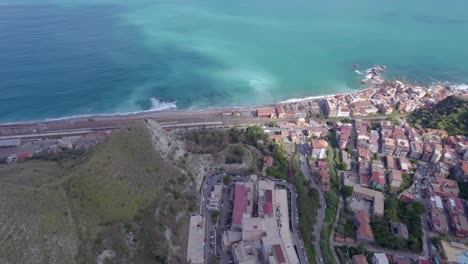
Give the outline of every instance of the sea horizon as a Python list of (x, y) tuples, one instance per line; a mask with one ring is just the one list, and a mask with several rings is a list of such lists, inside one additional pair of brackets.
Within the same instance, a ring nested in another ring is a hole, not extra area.
[[(286, 3), (274, 3), (264, 0), (245, 2), (231, 2), (184, 0), (138, 0), (127, 3), (115, 0), (82, 1), (60, 0), (44, 0), (39, 4), (32, 0), (0, 0), (0, 118), (0, 123), (40, 121), (78, 116), (113, 115), (172, 109), (194, 111), (220, 108), (251, 107), (304, 98), (354, 92), (367, 88), (359, 83), (362, 76), (355, 74), (353, 65), (358, 64), (361, 71), (375, 64), (388, 66), (387, 78), (391, 80), (401, 79), (427, 86), (433, 83), (446, 82), (462, 85), (468, 83), (468, 50), (468, 19), (463, 16), (468, 7), (468, 3), (460, 0), (452, 0), (452, 4), (429, 0), (383, 2), (333, 0), (328, 2), (296, 0)], [(425, 9), (417, 8), (424, 3)]]

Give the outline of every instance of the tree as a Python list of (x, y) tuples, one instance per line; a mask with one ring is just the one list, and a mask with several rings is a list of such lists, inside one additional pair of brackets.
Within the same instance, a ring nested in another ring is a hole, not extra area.
[(226, 186), (227, 185), (231, 182), (231, 178), (228, 176), (224, 176), (223, 178), (223, 182)]
[(272, 121), (268, 123), (267, 126), (270, 127), (278, 127), (278, 123), (276, 121)]
[(366, 250), (363, 244), (361, 243), (359, 243), (356, 249), (356, 254), (362, 254), (366, 253)]
[(220, 215), (220, 211), (218, 210), (216, 210), (212, 212), (212, 216), (214, 217), (218, 217)]
[(353, 187), (352, 186), (348, 186), (344, 185), (343, 187), (342, 185), (341, 191), (343, 196), (346, 198), (352, 195), (353, 191)]
[(346, 171), (347, 169), (348, 171), (348, 167), (346, 163), (344, 162), (342, 162), (341, 165), (341, 169)]

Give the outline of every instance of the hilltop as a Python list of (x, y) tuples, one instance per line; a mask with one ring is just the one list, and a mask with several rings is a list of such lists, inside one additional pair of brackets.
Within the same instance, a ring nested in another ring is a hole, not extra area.
[(191, 212), (197, 211), (196, 178), (175, 160), (180, 154), (178, 150), (181, 146), (162, 131), (157, 123), (141, 121), (114, 132), (93, 150), (81, 156), (57, 161), (34, 160), (21, 163), (0, 166), (0, 259), (0, 263), (64, 263), (117, 263), (182, 263), (185, 259), (189, 216)]
[(453, 96), (449, 96), (431, 108), (421, 108), (413, 112), (408, 116), (411, 123), (427, 128), (440, 129), (446, 130), (451, 135), (468, 135), (468, 100), (462, 97)]

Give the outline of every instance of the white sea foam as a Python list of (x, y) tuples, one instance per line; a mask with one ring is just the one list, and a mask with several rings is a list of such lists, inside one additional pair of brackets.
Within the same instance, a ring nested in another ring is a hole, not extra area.
[(159, 111), (172, 109), (176, 109), (177, 107), (176, 102), (169, 102), (161, 101), (156, 98), (152, 97), (154, 98), (151, 98), (151, 105), (152, 103), (151, 110), (154, 111)]
[(468, 84), (461, 83), (459, 84), (455, 84), (451, 86), (451, 87), (455, 89), (460, 90), (468, 91)]
[(457, 90), (468, 91), (468, 84), (462, 83), (457, 83), (446, 81), (434, 81), (430, 86), (430, 88), (434, 87), (438, 85), (442, 85), (447, 86), (453, 89)]

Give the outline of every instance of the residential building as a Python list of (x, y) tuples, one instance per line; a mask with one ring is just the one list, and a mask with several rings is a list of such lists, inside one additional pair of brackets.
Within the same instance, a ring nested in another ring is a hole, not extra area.
[(410, 150), (410, 148), (408, 140), (399, 138), (397, 138), (396, 141), (396, 145), (394, 153), (395, 156), (407, 156), (407, 155)]
[(465, 216), (466, 215), (455, 215), (449, 214), (450, 221), (450, 225), (452, 230), (453, 231), (455, 236), (463, 238), (468, 236), (468, 222)]
[(387, 259), (386, 254), (382, 253), (374, 253), (373, 257), (372, 258), (372, 264), (389, 264), (388, 257)]
[(369, 148), (365, 147), (359, 147), (357, 148), (358, 150), (358, 156), (360, 159), (369, 160), (371, 156), (371, 152)]
[(234, 188), (234, 200), (232, 218), (232, 229), (240, 229), (242, 224), (242, 220), (244, 217), (244, 215), (250, 216), (252, 214), (253, 198), (253, 182), (246, 182), (244, 183), (235, 183)]
[(448, 164), (452, 166), (457, 166), (459, 160), (459, 156), (455, 149), (447, 145), (445, 145), (444, 148), (443, 161)]
[(370, 134), (369, 143), (370, 146), (369, 147), (371, 152), (373, 153), (377, 153), (379, 148), (379, 141), (380, 137), (378, 131), (374, 130), (371, 130)]
[(312, 150), (311, 157), (317, 159), (322, 159), (326, 158), (326, 150), (328, 146), (328, 144), (326, 140), (318, 139), (311, 139), (311, 148)]
[(391, 171), (392, 170), (396, 169), (396, 165), (394, 157), (390, 155), (388, 155), (387, 157), (386, 155), (386, 160), (387, 170)]
[(373, 242), (374, 242), (374, 236), (370, 225), (370, 221), (369, 214), (367, 211), (363, 210), (359, 210), (359, 211), (355, 213), (355, 220), (357, 228), (356, 233), (356, 237), (358, 241)]
[(320, 169), (319, 171), (319, 175), (321, 182), (322, 189), (325, 193), (326, 192), (330, 191), (331, 187), (330, 182), (330, 177), (329, 173), (327, 169)]
[(468, 161), (462, 160), (460, 160), (458, 166), (456, 167), (455, 174), (457, 178), (466, 182), (467, 180), (468, 182)]
[(442, 234), (446, 234), (447, 233), (449, 229), (448, 225), (448, 221), (446, 216), (443, 212), (439, 212), (431, 211), (429, 217), (431, 228), (432, 231), (435, 232)]
[(235, 263), (240, 263), (253, 264), (257, 263), (259, 253), (255, 244), (253, 241), (240, 241), (232, 246), (232, 253)]
[(357, 102), (351, 103), (352, 113), (353, 117), (366, 116), (370, 114), (375, 114), (378, 112), (378, 108), (373, 105), (370, 101), (364, 101), (360, 102)]
[(397, 170), (392, 170), (389, 175), (389, 180), (391, 188), (396, 189), (400, 188), (402, 184), (402, 175), (401, 171)]
[(410, 153), (409, 157), (413, 159), (420, 159), (423, 153), (423, 143), (422, 141), (419, 137), (415, 137), (410, 140)]
[(275, 107), (277, 115), (277, 117), (283, 119), (281, 118), (286, 118), (286, 113), (283, 105), (281, 104), (276, 104)]
[(430, 161), (434, 151), (433, 143), (426, 141), (424, 143), (422, 158), (423, 161)]
[(457, 182), (453, 180), (448, 179), (436, 178), (434, 183), (431, 184), (433, 190), (435, 194), (440, 196), (442, 199), (452, 196), (458, 196), (459, 192), (459, 188)]
[(402, 172), (408, 172), (411, 167), (412, 169), (412, 165), (410, 161), (410, 160), (405, 157), (401, 157), (397, 160), (399, 160), (399, 167)]
[(353, 186), (353, 196), (354, 196), (360, 199), (364, 199), (372, 203), (372, 211), (371, 213), (376, 216), (383, 216), (384, 214), (384, 197), (382, 193), (382, 192), (377, 191), (367, 188), (361, 187), (360, 185), (349, 183), (345, 183), (349, 186)]
[(380, 122), (380, 126), (382, 137), (389, 137), (393, 134), (394, 126), (393, 122), (386, 120), (387, 121), (382, 121)]
[(334, 100), (329, 98), (328, 98), (324, 100), (324, 112), (327, 117), (335, 117), (337, 116), (338, 108)]
[(433, 154), (431, 158), (431, 162), (434, 162), (432, 163), (439, 161), (442, 156), (443, 150), (442, 145), (437, 143), (433, 145)]
[(360, 181), (360, 185), (367, 187), (369, 186), (369, 163), (367, 159), (361, 159), (358, 165)]
[(289, 137), (292, 143), (297, 143), (298, 138), (297, 135), (296, 131), (294, 130), (290, 130), (289, 133)]
[(393, 154), (395, 150), (395, 140), (391, 138), (383, 138), (382, 147), (381, 153), (384, 155), (393, 155)]
[(374, 160), (372, 161), (371, 170), (371, 185), (380, 190), (383, 190), (386, 184), (384, 167), (382, 161), (378, 160)]
[(433, 175), (437, 178), (447, 178), (450, 172), (450, 168), (449, 164), (442, 162), (438, 161), (440, 162), (433, 163)]
[(464, 213), (464, 207), (463, 203), (461, 199), (455, 196), (451, 196), (453, 197), (448, 197), (448, 198), (446, 202), (446, 207), (449, 213), (453, 215), (463, 215)]
[(338, 135), (337, 136), (338, 146), (340, 150), (345, 149), (349, 141), (350, 133), (351, 135), (352, 126), (349, 124), (344, 124), (340, 127)]
[[(392, 137), (395, 139), (401, 139), (405, 140), (407, 139), (406, 137), (404, 128), (400, 126), (394, 126), (393, 132), (392, 133)], [(409, 149), (409, 146), (408, 147)]]
[(257, 115), (258, 117), (271, 118), (275, 118), (277, 117), (276, 110), (275, 108), (260, 108), (262, 109), (257, 109)]
[(326, 127), (311, 127), (307, 129), (308, 136), (310, 137), (314, 137), (319, 138), (325, 136), (328, 132), (328, 128)]
[(366, 256), (362, 254), (358, 254), (360, 255), (354, 255), (353, 258), (353, 264), (368, 264)]
[(443, 203), (441, 197), (436, 195), (434, 196), (435, 195), (431, 196), (430, 195), (430, 200), (429, 202), (431, 211), (439, 213), (443, 212), (444, 206), (443, 208)]

